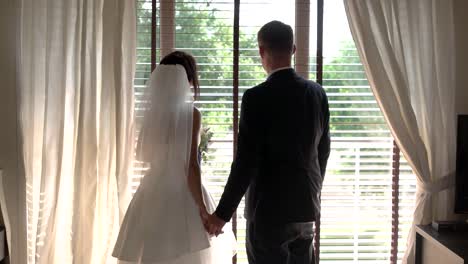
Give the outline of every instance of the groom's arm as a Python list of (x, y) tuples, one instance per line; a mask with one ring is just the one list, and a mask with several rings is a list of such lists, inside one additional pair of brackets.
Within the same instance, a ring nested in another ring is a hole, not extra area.
[(252, 178), (256, 177), (258, 170), (259, 146), (256, 135), (258, 133), (257, 124), (255, 120), (254, 106), (252, 101), (252, 97), (249, 90), (244, 93), (242, 100), (241, 114), (236, 156), (232, 165), (230, 174), (222, 196), (218, 206), (214, 214), (226, 222), (228, 222), (237, 208), (250, 183)]
[(328, 100), (324, 91), (323, 94), (322, 103), (323, 125), (323, 129), (321, 138), (318, 147), (318, 157), (322, 179), (324, 179), (328, 160), (330, 153), (330, 144), (331, 144), (329, 128), (329, 121), (330, 117)]

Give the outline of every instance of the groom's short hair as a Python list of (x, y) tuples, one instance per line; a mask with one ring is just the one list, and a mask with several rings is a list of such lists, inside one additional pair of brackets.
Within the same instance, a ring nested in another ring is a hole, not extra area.
[(292, 53), (294, 44), (294, 37), (292, 28), (288, 25), (279, 21), (271, 21), (263, 26), (259, 31), (257, 35), (257, 39), (260, 46), (262, 46), (267, 50), (274, 53)]

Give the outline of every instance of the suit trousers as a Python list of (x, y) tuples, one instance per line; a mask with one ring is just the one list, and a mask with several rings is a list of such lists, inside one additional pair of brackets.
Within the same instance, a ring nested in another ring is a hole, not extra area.
[(272, 225), (257, 223), (247, 220), (246, 246), (249, 264), (314, 264), (315, 260), (313, 246), (313, 240), (314, 236), (313, 229), (313, 222), (295, 223)]

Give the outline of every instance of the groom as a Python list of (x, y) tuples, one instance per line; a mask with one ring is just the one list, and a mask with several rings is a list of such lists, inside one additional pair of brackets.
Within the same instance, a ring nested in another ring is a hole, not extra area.
[(263, 67), (268, 74), (267, 80), (255, 87), (246, 91), (243, 96), (239, 132), (237, 153), (223, 194), (215, 213), (208, 218), (207, 229), (210, 234), (218, 235), (226, 222), (230, 220), (245, 192), (246, 204), (245, 216), (247, 220), (247, 229), (246, 244), (249, 264), (307, 264), (314, 263), (313, 243), (313, 223), (320, 215), (320, 194), (330, 151), (329, 124), (329, 112), (327, 96), (319, 84), (301, 78), (291, 67), (291, 59), (296, 47), (293, 42), (293, 32), (290, 26), (278, 21), (272, 21), (263, 26), (258, 33), (258, 44)]

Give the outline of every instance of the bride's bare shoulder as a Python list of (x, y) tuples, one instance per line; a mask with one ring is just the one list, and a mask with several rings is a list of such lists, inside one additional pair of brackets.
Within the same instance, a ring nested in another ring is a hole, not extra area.
[(193, 115), (194, 119), (201, 119), (201, 111), (196, 107), (194, 107)]
[(201, 118), (202, 118), (200, 110), (198, 108), (194, 107), (193, 114), (193, 121), (194, 125), (197, 124), (199, 125), (201, 122)]

